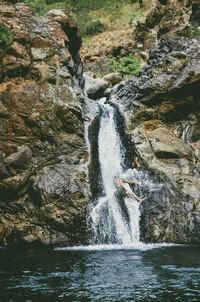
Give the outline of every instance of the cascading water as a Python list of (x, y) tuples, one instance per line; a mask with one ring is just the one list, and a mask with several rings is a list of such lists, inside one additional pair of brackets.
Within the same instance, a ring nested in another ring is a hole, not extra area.
[[(116, 109), (108, 104), (105, 104), (105, 97), (98, 102), (102, 111), (98, 140), (99, 159), (103, 186), (102, 196), (98, 199), (97, 203), (93, 208), (90, 214), (91, 223), (94, 234), (94, 243), (100, 244), (105, 243), (130, 244), (139, 241), (139, 203), (131, 196), (127, 197), (121, 202), (116, 195), (116, 188), (113, 182), (114, 176), (118, 175), (123, 178), (130, 176), (128, 171), (124, 172), (123, 168), (125, 152), (121, 142), (120, 137), (116, 130), (115, 121), (114, 117)], [(130, 190), (129, 184), (125, 184), (125, 188)]]

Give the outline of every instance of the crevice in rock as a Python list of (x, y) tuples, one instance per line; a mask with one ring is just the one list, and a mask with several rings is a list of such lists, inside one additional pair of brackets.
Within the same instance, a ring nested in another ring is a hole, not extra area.
[(101, 194), (103, 189), (102, 184), (102, 180), (100, 170), (99, 156), (98, 149), (98, 136), (100, 125), (100, 112), (99, 116), (95, 117), (88, 129), (88, 137), (90, 145), (90, 155), (89, 172), (89, 176), (90, 190), (92, 195), (92, 199), (98, 198), (96, 197)]

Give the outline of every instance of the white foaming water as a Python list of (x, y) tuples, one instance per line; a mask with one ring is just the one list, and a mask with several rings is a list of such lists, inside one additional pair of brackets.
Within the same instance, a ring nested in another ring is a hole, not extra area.
[[(109, 244), (113, 243), (120, 244), (130, 244), (139, 242), (139, 218), (140, 214), (139, 209), (139, 204), (132, 196), (124, 198), (123, 204), (121, 206), (116, 196), (116, 188), (113, 182), (114, 176), (118, 175), (123, 177), (123, 164), (125, 152), (120, 140), (120, 137), (116, 130), (114, 117), (115, 109), (108, 104), (105, 104), (105, 97), (99, 101), (102, 111), (98, 141), (99, 159), (104, 190), (96, 205), (93, 208), (90, 214), (92, 228), (94, 233), (94, 244)], [(130, 190), (129, 184), (125, 184), (126, 189)]]
[(144, 251), (152, 249), (161, 248), (166, 248), (174, 246), (187, 246), (183, 244), (158, 243), (156, 244), (151, 243), (147, 244), (140, 242), (135, 242), (137, 243), (127, 244), (103, 244), (91, 245), (83, 246), (85, 245), (80, 246), (66, 247), (56, 247), (55, 250), (60, 251), (94, 251), (113, 250), (139, 250)]

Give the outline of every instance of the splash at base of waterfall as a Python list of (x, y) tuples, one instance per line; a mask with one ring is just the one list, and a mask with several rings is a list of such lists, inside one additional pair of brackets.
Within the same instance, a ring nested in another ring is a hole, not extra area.
[(189, 246), (187, 245), (182, 244), (166, 243), (151, 243), (133, 242), (134, 243), (126, 244), (104, 244), (88, 245), (84, 246), (84, 245), (79, 246), (65, 247), (55, 247), (54, 249), (58, 251), (92, 251), (121, 250), (134, 250), (145, 251), (154, 249), (163, 248), (183, 246)]
[(139, 241), (139, 206), (138, 202), (134, 200), (130, 197), (126, 197), (124, 201), (120, 202), (125, 204), (123, 204), (123, 209), (118, 200), (113, 196), (109, 198), (106, 196), (99, 199), (97, 204), (92, 210), (90, 215), (92, 219), (92, 226), (94, 235), (94, 239), (93, 239), (95, 243), (109, 243), (128, 244)]

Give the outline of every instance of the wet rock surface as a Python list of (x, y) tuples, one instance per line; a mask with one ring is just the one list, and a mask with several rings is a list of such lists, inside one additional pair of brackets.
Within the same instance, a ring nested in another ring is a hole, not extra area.
[(112, 94), (110, 100), (118, 105), (126, 120), (127, 132), (130, 136), (133, 148), (136, 148), (139, 163), (138, 168), (145, 167), (154, 178), (164, 186), (155, 192), (147, 194), (147, 200), (142, 204), (141, 227), (142, 232), (141, 239), (145, 241), (158, 241), (196, 243), (200, 243), (200, 183), (199, 179), (200, 173), (199, 153), (200, 127), (199, 121), (200, 107), (199, 97), (200, 93), (200, 67), (199, 63), (200, 55), (200, 37), (193, 38), (185, 37), (174, 38), (170, 37), (162, 37), (157, 44), (151, 51), (147, 64), (143, 69), (141, 76), (119, 84)]
[(0, 244), (10, 246), (21, 243), (28, 244), (38, 243), (49, 244), (65, 242), (69, 244), (73, 244), (84, 241), (87, 236), (85, 220), (87, 204), (86, 200), (87, 192), (86, 174), (84, 166), (88, 158), (84, 137), (84, 127), (82, 115), (83, 96), (82, 91), (83, 80), (82, 75), (82, 67), (78, 53), (81, 43), (80, 33), (73, 18), (63, 10), (51, 10), (44, 17), (34, 18), (27, 6), (21, 3), (12, 4), (4, 1), (0, 1), (0, 20), (11, 32), (12, 39), (6, 51), (0, 55), (0, 138), (1, 142), (0, 147)]

